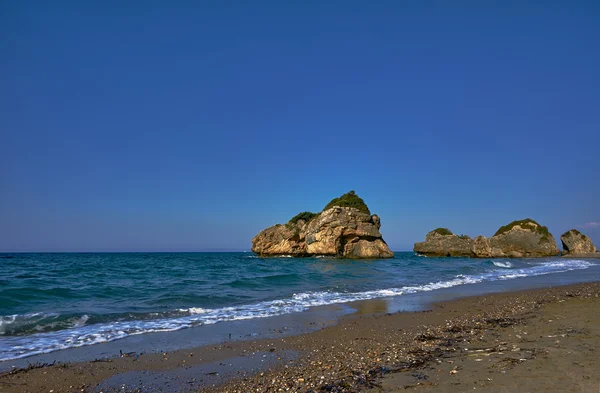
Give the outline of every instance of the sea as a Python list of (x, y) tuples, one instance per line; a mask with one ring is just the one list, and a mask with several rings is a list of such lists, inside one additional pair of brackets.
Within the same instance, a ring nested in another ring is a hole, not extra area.
[(0, 254), (0, 362), (8, 361), (72, 348), (90, 346), (121, 340), (138, 335), (194, 329), (200, 332), (210, 326), (231, 321), (266, 319), (287, 314), (304, 313), (315, 307), (373, 299), (398, 299), (420, 293), (435, 293), (451, 287), (466, 295), (473, 284), (483, 288), (511, 288), (510, 284), (527, 278), (545, 276), (544, 285), (563, 284), (561, 278), (570, 273), (574, 282), (600, 279), (600, 260), (568, 258), (512, 259), (426, 258), (411, 252), (397, 252), (395, 258), (382, 260), (345, 260), (330, 258), (260, 258), (249, 252), (233, 253), (29, 253)]

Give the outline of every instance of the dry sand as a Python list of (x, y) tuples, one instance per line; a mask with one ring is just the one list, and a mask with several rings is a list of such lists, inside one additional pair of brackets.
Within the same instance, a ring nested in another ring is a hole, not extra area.
[(160, 354), (134, 354), (101, 361), (64, 364), (13, 371), (0, 376), (0, 392), (162, 392), (199, 391), (232, 392), (448, 392), (555, 392), (600, 393), (600, 282), (570, 286), (465, 298), (436, 304), (431, 311), (373, 315), (380, 307), (380, 300), (358, 303), (359, 313), (343, 319), (338, 325), (305, 335), (257, 341), (237, 342)]

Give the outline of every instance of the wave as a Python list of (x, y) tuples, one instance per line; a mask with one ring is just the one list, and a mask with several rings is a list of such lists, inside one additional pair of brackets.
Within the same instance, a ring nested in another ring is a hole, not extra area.
[[(304, 311), (311, 307), (378, 298), (383, 298), (428, 291), (487, 281), (507, 280), (522, 277), (535, 276), (588, 268), (596, 264), (578, 259), (546, 262), (522, 268), (513, 268), (502, 262), (493, 262), (501, 269), (495, 269), (479, 274), (457, 275), (447, 280), (431, 282), (424, 284), (357, 292), (345, 292), (327, 291), (298, 293), (288, 298), (266, 301), (250, 304), (212, 309), (195, 307), (173, 310), (167, 313), (152, 313), (140, 319), (130, 320), (121, 320), (92, 324), (88, 324), (89, 319), (87, 315), (74, 316), (69, 318), (61, 317), (55, 314), (45, 314), (41, 313), (6, 316), (0, 317), (0, 333), (3, 337), (0, 341), (0, 361), (13, 359), (70, 348), (117, 340), (133, 335), (155, 332), (173, 331), (196, 326), (214, 324), (220, 322), (261, 318)], [(18, 324), (39, 325), (40, 321), (52, 322), (53, 319), (64, 321), (68, 327), (61, 330), (45, 331), (28, 335), (10, 335)]]
[(512, 263), (508, 261), (492, 261), (492, 264), (499, 267), (505, 268), (509, 268), (513, 267)]
[(16, 315), (0, 316), (0, 336), (5, 336), (22, 335), (68, 329), (80, 327), (86, 324), (89, 319), (88, 314), (76, 315), (62, 315), (54, 313), (29, 313), (31, 314)]

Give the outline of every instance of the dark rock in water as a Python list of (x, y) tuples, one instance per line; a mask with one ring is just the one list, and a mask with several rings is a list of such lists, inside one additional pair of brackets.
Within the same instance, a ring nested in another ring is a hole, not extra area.
[(594, 257), (600, 257), (600, 253), (598, 253), (595, 246), (589, 237), (575, 229), (571, 229), (563, 234), (560, 238), (563, 248), (563, 255), (567, 256)]
[(343, 258), (390, 258), (395, 256), (383, 239), (379, 230), (381, 225), (379, 216), (371, 214), (364, 201), (352, 191), (331, 201), (322, 212), (317, 214), (306, 212), (300, 214), (284, 225), (279, 224), (268, 228), (262, 231), (252, 239), (252, 251), (261, 256), (274, 256), (289, 255), (297, 257), (324, 256), (331, 256)]
[(547, 227), (543, 226), (531, 219), (526, 220), (514, 221), (507, 225), (502, 227), (489, 239), (483, 236), (478, 236), (473, 240), (466, 236), (458, 236), (444, 228), (439, 228), (427, 234), (425, 242), (415, 243), (414, 251), (420, 254), (430, 256), (456, 256), (485, 258), (500, 257), (543, 257), (560, 255), (553, 236), (548, 231)]
[(438, 228), (426, 234), (425, 242), (415, 243), (414, 247), (414, 251), (422, 255), (431, 256), (459, 256), (468, 257), (472, 256), (473, 240), (467, 236), (459, 236), (453, 233), (449, 230), (445, 228)]

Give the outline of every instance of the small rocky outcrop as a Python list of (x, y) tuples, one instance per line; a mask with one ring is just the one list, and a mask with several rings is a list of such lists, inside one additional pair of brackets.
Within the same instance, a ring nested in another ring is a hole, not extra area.
[(342, 258), (390, 258), (395, 256), (383, 239), (379, 230), (381, 225), (379, 216), (371, 214), (364, 201), (352, 191), (331, 201), (322, 212), (317, 214), (308, 212), (301, 213), (284, 225), (279, 224), (268, 228), (262, 231), (252, 239), (252, 251), (261, 256), (274, 256), (289, 255), (299, 257), (322, 256), (330, 256)]
[(414, 251), (420, 254), (430, 256), (456, 256), (484, 258), (513, 257), (519, 258), (524, 257), (543, 257), (560, 255), (553, 236), (548, 231), (547, 227), (543, 226), (531, 219), (518, 220), (502, 227), (489, 239), (483, 236), (478, 236), (473, 240), (466, 236), (457, 236), (447, 229), (439, 228), (427, 234), (425, 242), (415, 243)]
[(485, 258), (489, 258), (493, 257), (493, 253), (490, 244), (489, 240), (484, 236), (480, 235), (480, 236), (475, 237), (473, 244), (472, 250), (473, 254), (473, 257)]
[(600, 253), (598, 253), (596, 248), (590, 238), (582, 233), (575, 229), (571, 229), (563, 234), (560, 238), (563, 248), (563, 256), (588, 257), (600, 257)]
[(468, 257), (472, 256), (473, 240), (467, 236), (458, 236), (446, 228), (438, 228), (431, 231), (427, 234), (424, 242), (415, 243), (414, 247), (414, 251), (421, 255), (430, 256), (459, 256)]
[(560, 254), (553, 236), (549, 231), (547, 227), (543, 226), (531, 219), (526, 219), (512, 222), (500, 228), (489, 240), (490, 245), (493, 257), (514, 257), (518, 258), (525, 257), (542, 257), (555, 256)]

